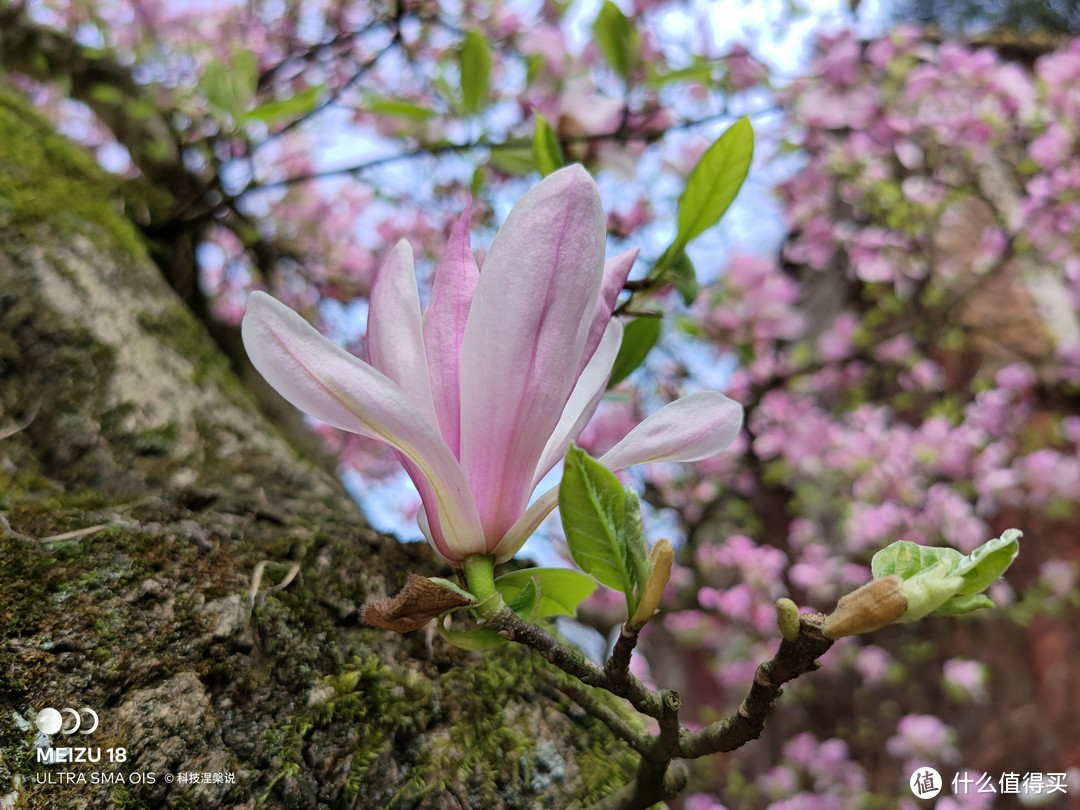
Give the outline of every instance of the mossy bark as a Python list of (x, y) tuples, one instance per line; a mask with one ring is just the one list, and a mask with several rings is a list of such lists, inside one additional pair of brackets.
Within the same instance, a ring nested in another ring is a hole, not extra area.
[[(634, 764), (629, 750), (546, 686), (536, 659), (522, 649), (469, 654), (416, 634), (402, 637), (360, 626), (358, 604), (394, 592), (408, 572), (437, 573), (427, 548), (399, 544), (368, 529), (339, 482), (301, 454), (259, 413), (223, 358), (150, 261), (109, 179), (12, 95), (0, 93), (0, 500), (0, 806), (19, 808), (298, 807), (561, 807), (585, 804), (626, 780)], [(70, 706), (95, 708), (102, 725), (86, 738), (53, 737), (53, 744), (126, 749), (126, 762), (48, 766), (36, 763), (36, 711)], [(180, 783), (186, 773), (233, 775), (220, 783)], [(94, 785), (96, 774), (124, 775), (123, 784)], [(274, 591), (295, 565), (299, 575)]]

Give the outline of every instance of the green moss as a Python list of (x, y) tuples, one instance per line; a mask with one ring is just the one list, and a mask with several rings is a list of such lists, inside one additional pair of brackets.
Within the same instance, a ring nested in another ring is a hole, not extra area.
[(123, 214), (119, 195), (120, 181), (107, 175), (84, 150), (62, 137), (20, 97), (0, 86), (0, 143), (5, 144), (0, 156), (0, 227), (22, 230), (43, 221), (49, 222), (61, 231), (85, 232), (86, 222), (98, 227), (107, 235), (102, 244), (117, 245), (133, 256), (141, 258), (146, 256), (145, 248), (133, 225)]
[(175, 424), (170, 424), (162, 427), (144, 430), (135, 435), (131, 441), (131, 448), (136, 455), (145, 456), (167, 456), (176, 443), (179, 435), (179, 427)]
[(212, 381), (228, 394), (234, 396), (242, 389), (233, 372), (227, 358), (207, 336), (204, 326), (195, 317), (187, 307), (174, 302), (159, 313), (137, 313), (137, 321), (144, 330), (175, 350), (179, 355), (188, 359), (194, 366), (192, 381), (200, 386)]
[[(559, 741), (538, 739), (535, 700), (536, 669), (545, 665), (527, 650), (511, 647), (488, 655), (497, 656), (489, 665), (453, 667), (443, 673), (432, 673), (418, 662), (415, 668), (399, 663), (391, 669), (373, 655), (354, 660), (337, 675), (324, 678), (312, 693), (312, 705), (286, 723), (267, 732), (266, 741), (280, 772), (263, 799), (265, 805), (275, 802), (274, 789), (299, 774), (305, 748), (316, 747), (315, 734), (349, 735), (354, 745), (345, 780), (347, 796), (366, 805), (400, 808), (415, 807), (429, 793), (466, 795), (473, 806), (532, 807), (541, 794), (574, 795), (583, 805), (593, 802), (625, 783), (636, 765), (636, 755), (597, 721), (584, 717), (568, 723)], [(374, 795), (367, 786), (379, 781), (368, 777), (391, 761), (409, 775), (389, 793)], [(446, 728), (445, 732), (431, 736), (424, 745), (401, 745), (395, 740), (423, 738), (427, 728)], [(563, 761), (559, 749), (574, 751), (572, 767)], [(575, 784), (567, 783), (570, 767), (577, 768)]]

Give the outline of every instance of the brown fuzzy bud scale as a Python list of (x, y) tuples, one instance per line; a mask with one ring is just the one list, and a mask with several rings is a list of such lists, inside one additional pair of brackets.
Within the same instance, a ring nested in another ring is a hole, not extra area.
[(908, 609), (908, 600), (899, 590), (904, 580), (898, 575), (890, 575), (872, 581), (841, 598), (832, 614), (827, 617), (822, 626), (822, 634), (833, 640), (846, 636), (870, 632), (890, 624), (902, 616)]
[(410, 632), (422, 628), (431, 620), (451, 610), (473, 604), (470, 600), (460, 594), (443, 587), (422, 576), (410, 574), (400, 592), (395, 597), (367, 601), (362, 607), (361, 620), (371, 626), (400, 633)]

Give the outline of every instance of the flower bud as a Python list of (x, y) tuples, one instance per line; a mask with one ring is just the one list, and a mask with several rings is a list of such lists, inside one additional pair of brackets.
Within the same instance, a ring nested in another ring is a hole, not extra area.
[(777, 600), (775, 604), (777, 615), (777, 624), (783, 638), (789, 642), (794, 642), (798, 637), (800, 630), (800, 616), (798, 607), (790, 598), (782, 598)]
[(854, 591), (841, 597), (833, 613), (826, 618), (822, 627), (822, 634), (833, 640), (846, 636), (870, 632), (890, 624), (904, 615), (908, 608), (908, 600), (899, 590), (904, 581), (902, 577), (896, 574), (873, 580)]
[(634, 631), (638, 630), (646, 624), (656, 612), (662, 595), (670, 576), (673, 563), (673, 548), (668, 538), (661, 538), (652, 548), (649, 555), (651, 572), (635, 612), (628, 622), (629, 628)]

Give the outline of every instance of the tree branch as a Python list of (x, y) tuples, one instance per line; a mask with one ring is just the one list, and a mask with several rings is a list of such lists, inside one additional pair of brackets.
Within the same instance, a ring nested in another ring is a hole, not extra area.
[(794, 642), (782, 640), (775, 656), (758, 667), (751, 688), (735, 713), (696, 732), (683, 731), (679, 738), (678, 755), (685, 758), (695, 758), (715, 753), (735, 750), (761, 734), (767, 717), (775, 706), (783, 684), (820, 667), (818, 660), (834, 643), (821, 634), (820, 625), (824, 618), (820, 613), (801, 616), (799, 635)]
[(653, 740), (650, 735), (633, 727), (629, 722), (595, 696), (589, 689), (573, 678), (563, 673), (544, 668), (541, 673), (555, 689), (564, 694), (584, 710), (607, 726), (616, 736), (625, 741), (643, 757), (648, 755), (652, 749)]
[(612, 682), (605, 670), (589, 661), (580, 653), (564, 645), (543, 629), (521, 619), (508, 608), (504, 607), (487, 622), (488, 626), (507, 639), (533, 648), (548, 662), (587, 685), (604, 689), (620, 697), (627, 699), (636, 710), (659, 721), (666, 715), (662, 693), (649, 689), (633, 675), (627, 672), (619, 682)]
[(684, 763), (676, 762), (665, 768), (659, 783), (652, 782), (650, 778), (643, 779), (641, 771), (633, 781), (591, 806), (586, 810), (644, 810), (659, 802), (672, 798), (682, 791), (688, 780), (688, 771)]

